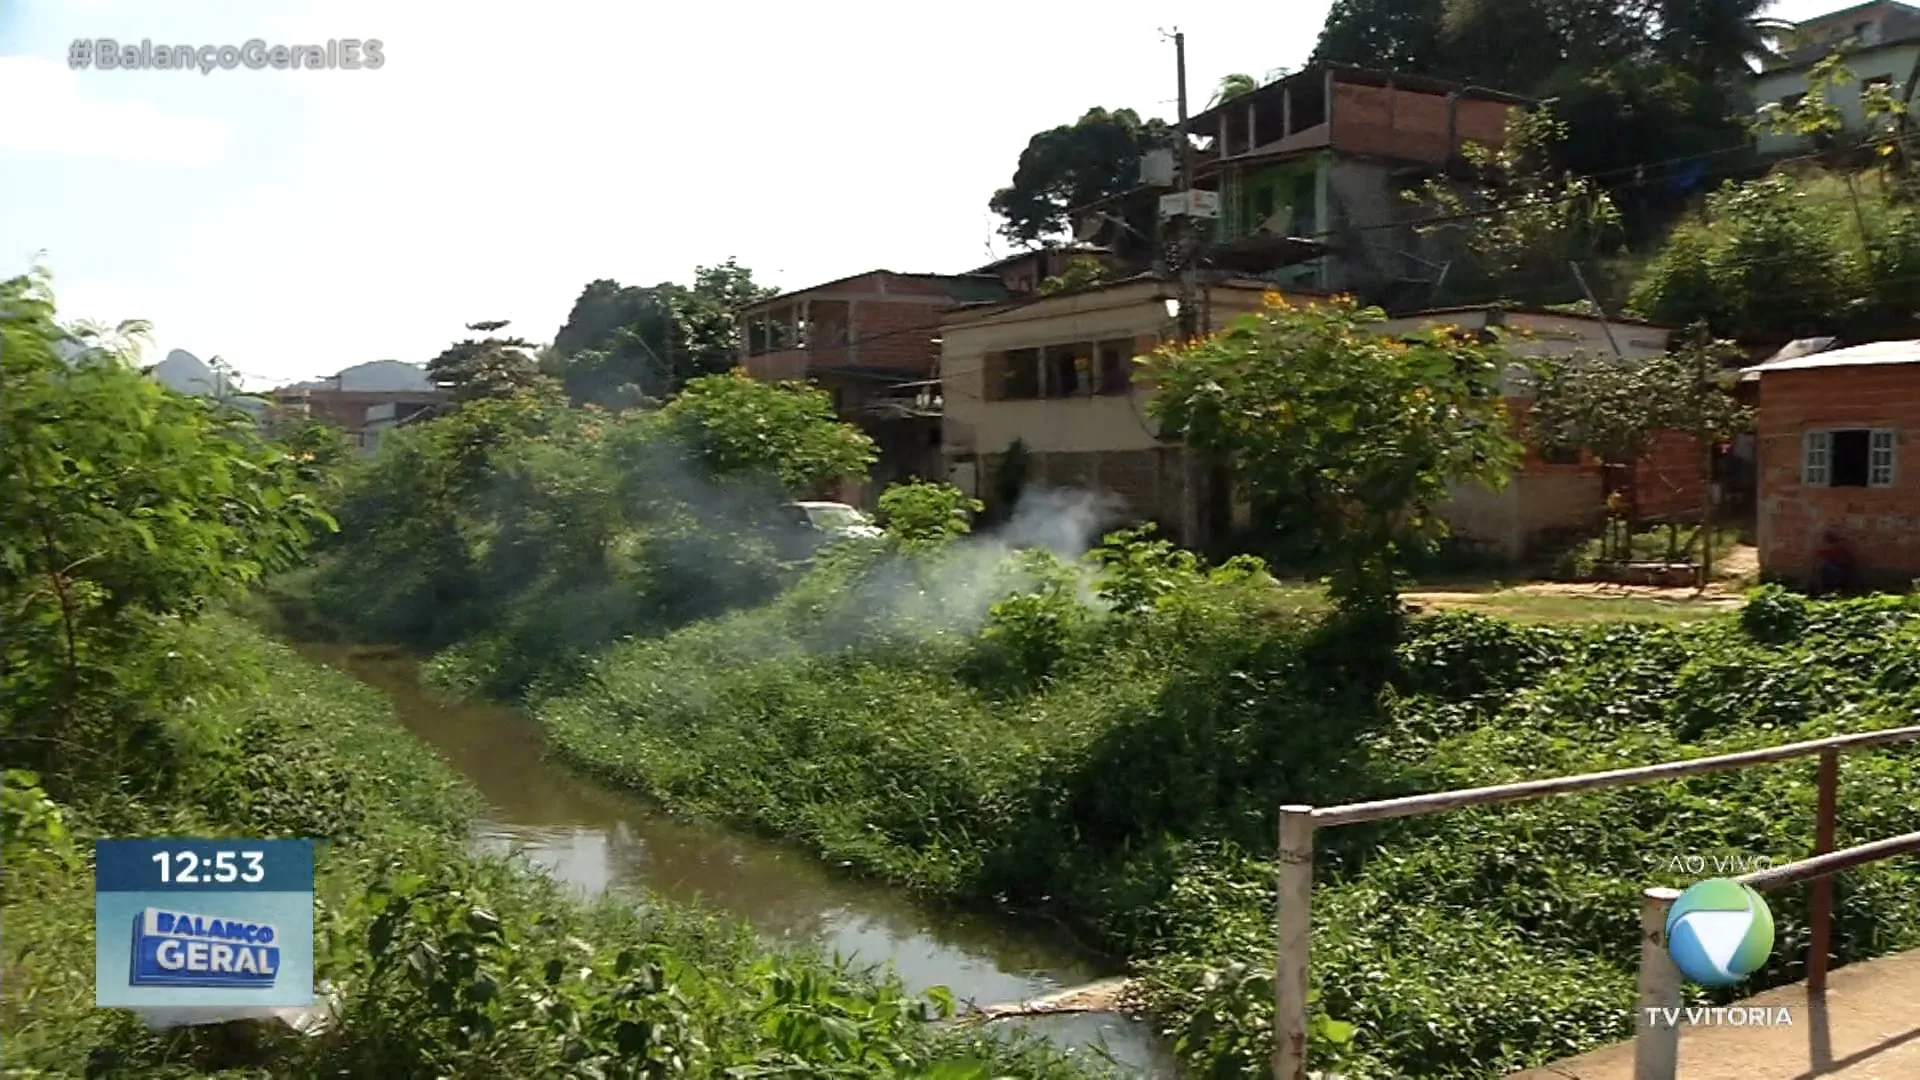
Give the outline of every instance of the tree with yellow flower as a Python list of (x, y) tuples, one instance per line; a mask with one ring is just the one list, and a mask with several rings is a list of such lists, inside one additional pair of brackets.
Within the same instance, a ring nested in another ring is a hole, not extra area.
[(1218, 335), (1183, 346), (1168, 346), (1146, 360), (1157, 391), (1148, 407), (1167, 433), (1181, 435), (1191, 448), (1232, 463), (1238, 483), (1271, 510), (1280, 529), (1313, 540), (1312, 546), (1332, 564), (1329, 588), (1342, 607), (1390, 607), (1407, 556), (1432, 549), (1447, 532), (1436, 511), (1454, 483), (1501, 486), (1520, 457), (1503, 402), (1501, 380), (1512, 359), (1501, 345), (1441, 329), (1396, 338), (1378, 330), (1383, 313), (1342, 298), (1301, 308), (1272, 297), (1261, 311), (1237, 319)]

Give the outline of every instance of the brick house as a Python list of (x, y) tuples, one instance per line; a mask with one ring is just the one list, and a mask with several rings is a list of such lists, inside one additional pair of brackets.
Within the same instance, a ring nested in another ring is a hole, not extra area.
[[(1161, 438), (1144, 411), (1152, 387), (1132, 383), (1133, 360), (1178, 332), (1168, 302), (1178, 290), (1163, 281), (1144, 276), (1068, 294), (955, 310), (942, 325), (943, 444), (951, 482), (992, 504), (1006, 451), (1017, 439), (1027, 449), (1030, 485), (1097, 491), (1113, 497), (1116, 519), (1152, 520), (1177, 541), (1198, 547), (1251, 520), (1250, 509), (1231, 495), (1231, 477), (1193, 469), (1177, 440)], [(1593, 462), (1550, 462), (1533, 449), (1509, 485), (1497, 493), (1466, 485), (1440, 510), (1459, 536), (1499, 557), (1517, 558), (1554, 533), (1597, 530), (1604, 508), (1607, 478)], [(1620, 351), (1627, 359), (1657, 355), (1667, 348), (1668, 330), (1643, 323), (1509, 308), (1457, 308), (1412, 313), (1381, 324), (1383, 333), (1408, 333), (1435, 323), (1479, 331), (1505, 327), (1513, 351), (1520, 356)], [(1661, 494), (1659, 510), (1697, 509), (1705, 488), (1699, 456), (1658, 448), (1636, 471), (1641, 489)], [(1219, 327), (1239, 314), (1259, 310), (1269, 283), (1246, 280), (1213, 285), (1211, 326)], [(1529, 402), (1518, 372), (1509, 382), (1508, 406), (1522, 427)], [(1287, 289), (1290, 298), (1305, 300), (1316, 294)]]
[(352, 366), (328, 377), (287, 386), (271, 392), (276, 411), (284, 418), (320, 420), (337, 428), (362, 452), (371, 453), (378, 442), (378, 429), (440, 408), (451, 402), (451, 392), (434, 386), (426, 377), (424, 366), (386, 360)]
[(1920, 341), (1885, 341), (1772, 361), (1746, 369), (1758, 377), (1757, 438), (1757, 522), (1761, 572), (1767, 579), (1803, 584), (1812, 582), (1816, 551), (1826, 530), (1835, 530), (1853, 552), (1864, 582), (1905, 590), (1920, 574), (1920, 465), (1912, 460), (1915, 435), (1920, 431)]
[[(1523, 97), (1427, 77), (1334, 64), (1316, 64), (1192, 116), (1187, 129), (1203, 143), (1195, 152), (1193, 186), (1218, 197), (1206, 258), (1210, 266), (1292, 287), (1353, 293), (1392, 310), (1431, 298), (1454, 241), (1439, 235), (1420, 235), (1411, 223), (1433, 211), (1409, 202), (1403, 194), (1429, 178), (1444, 176), (1468, 142), (1499, 146), (1513, 111), (1530, 103)], [(1175, 183), (1163, 173), (1154, 184), (1079, 211), (1075, 235), (1108, 244), (1144, 265), (1148, 255), (1154, 202)]]
[(867, 505), (884, 486), (904, 478), (940, 476), (939, 421), (926, 399), (939, 351), (938, 336), (942, 314), (959, 303), (1004, 299), (1009, 294), (1001, 274), (984, 272), (954, 275), (900, 273), (876, 270), (788, 292), (741, 309), (736, 315), (739, 362), (749, 376), (768, 381), (803, 380), (814, 382), (832, 396), (837, 414), (861, 427), (878, 443), (879, 457), (866, 484), (850, 485), (833, 494), (848, 501)]

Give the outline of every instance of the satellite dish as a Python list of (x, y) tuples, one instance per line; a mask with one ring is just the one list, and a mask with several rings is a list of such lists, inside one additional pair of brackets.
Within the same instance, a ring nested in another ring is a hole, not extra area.
[(1075, 222), (1073, 232), (1074, 241), (1078, 244), (1095, 244), (1107, 228), (1108, 220), (1104, 213), (1095, 212), (1083, 216)]

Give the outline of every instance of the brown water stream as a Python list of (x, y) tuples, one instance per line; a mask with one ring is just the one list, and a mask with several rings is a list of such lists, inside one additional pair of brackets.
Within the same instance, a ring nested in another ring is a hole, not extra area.
[[(486, 850), (520, 852), (558, 879), (589, 893), (642, 887), (671, 900), (692, 901), (743, 918), (767, 939), (806, 939), (864, 964), (890, 964), (911, 991), (945, 985), (959, 1000), (984, 1006), (1020, 1001), (1115, 974), (1114, 966), (1074, 946), (1061, 931), (923, 906), (884, 886), (839, 876), (804, 852), (716, 826), (673, 819), (642, 799), (579, 775), (546, 758), (537, 726), (516, 708), (481, 702), (444, 702), (426, 693), (418, 681), (418, 661), (398, 648), (305, 643), (297, 647), (308, 658), (349, 673), (389, 695), (402, 722), (474, 784), (489, 806), (474, 840)], [(1114, 1059), (1152, 1076), (1173, 1076), (1171, 1057), (1145, 1024), (1115, 1013), (1031, 1017), (1013, 1021), (1064, 1045), (1102, 1046)]]

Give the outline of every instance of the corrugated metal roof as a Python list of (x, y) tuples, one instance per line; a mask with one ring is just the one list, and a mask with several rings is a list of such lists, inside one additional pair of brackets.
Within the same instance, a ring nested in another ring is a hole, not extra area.
[(1920, 339), (1876, 342), (1770, 361), (1744, 369), (1744, 372), (1762, 374), (1776, 371), (1871, 365), (1920, 363)]

